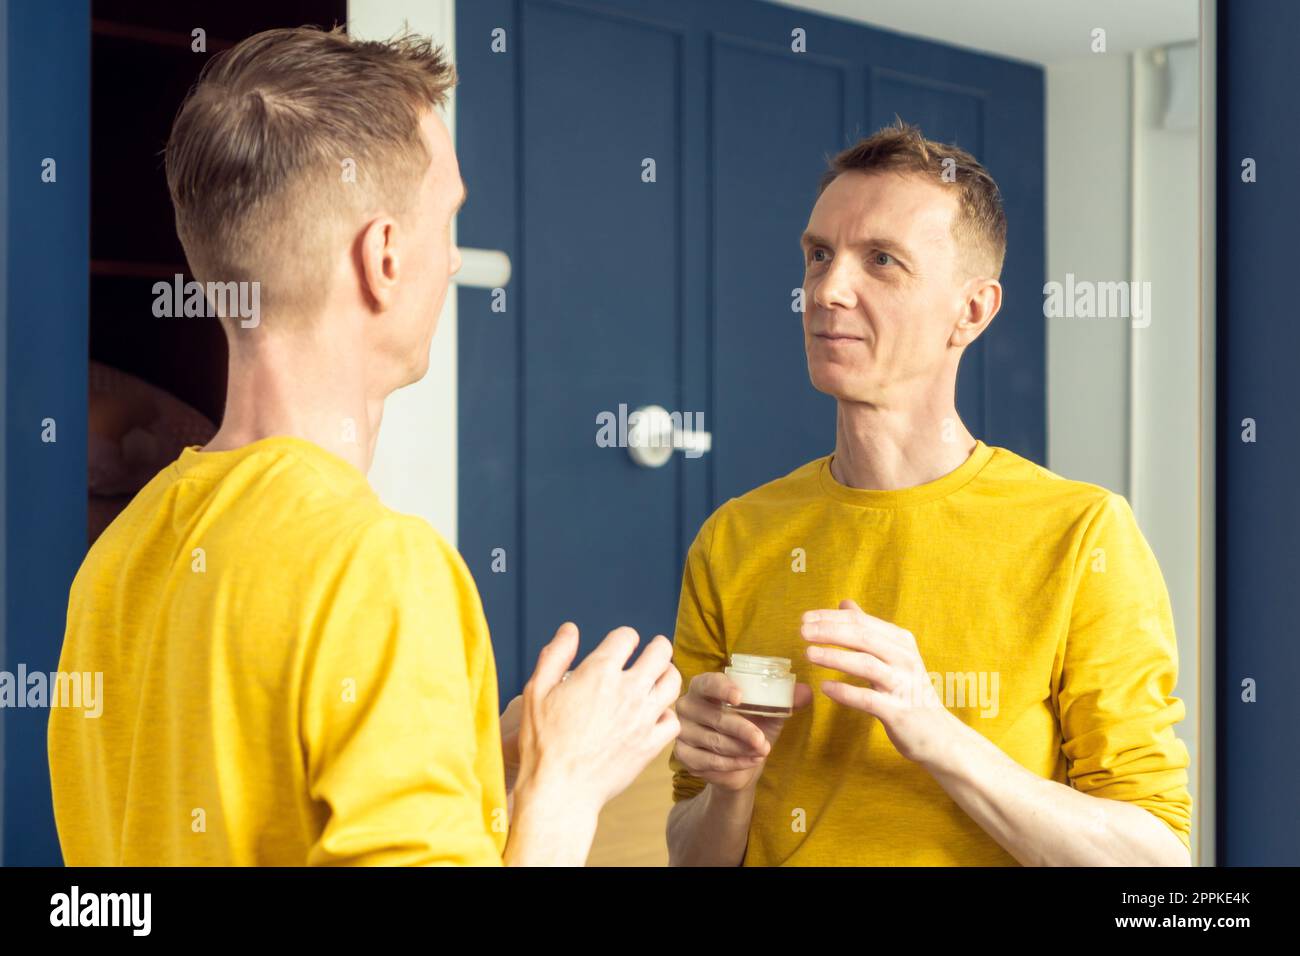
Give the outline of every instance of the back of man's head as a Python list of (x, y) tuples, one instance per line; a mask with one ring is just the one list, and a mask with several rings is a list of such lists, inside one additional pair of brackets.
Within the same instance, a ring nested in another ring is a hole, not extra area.
[(442, 106), (457, 77), (449, 60), (427, 40), (408, 35), (387, 42), (353, 41), (343, 31), (303, 27), (258, 33), (210, 60), (179, 111), (166, 148), (166, 172), (180, 238), (194, 276), (202, 282), (260, 282), (261, 308), (278, 324), (311, 317), (327, 300), (331, 270), (348, 237), (369, 216), (382, 212), (400, 219), (417, 211), (414, 198), (431, 158), (420, 131), (420, 118), (430, 107)]

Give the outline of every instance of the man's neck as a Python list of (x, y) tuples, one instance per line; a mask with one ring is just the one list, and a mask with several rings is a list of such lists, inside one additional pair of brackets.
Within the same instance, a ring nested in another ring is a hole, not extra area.
[(303, 438), (347, 461), (364, 474), (369, 471), (382, 417), (383, 397), (369, 396), (360, 349), (330, 349), (307, 343), (264, 343), (264, 347), (238, 355), (232, 350), (228, 368), (227, 400), (221, 427), (203, 451), (231, 450), (274, 435)]
[(838, 405), (836, 446), (831, 465), (832, 476), (841, 484), (853, 488), (877, 490), (896, 490), (912, 487), (936, 480), (960, 467), (975, 449), (975, 439), (965, 427), (951, 403), (938, 407), (907, 409), (884, 408), (863, 403), (840, 401)]

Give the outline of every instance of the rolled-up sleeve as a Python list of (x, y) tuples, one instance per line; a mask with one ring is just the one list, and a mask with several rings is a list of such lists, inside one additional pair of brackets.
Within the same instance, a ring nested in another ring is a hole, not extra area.
[(1163, 822), (1190, 848), (1192, 802), (1188, 787), (1189, 753), (1174, 728), (1185, 716), (1184, 702), (1173, 695), (1178, 674), (1178, 655), (1170, 601), (1160, 568), (1125, 498), (1111, 492), (1094, 511), (1084, 533), (1076, 570), (1077, 582), (1062, 657), (1057, 703), (1070, 784), (1082, 793), (1141, 806)]

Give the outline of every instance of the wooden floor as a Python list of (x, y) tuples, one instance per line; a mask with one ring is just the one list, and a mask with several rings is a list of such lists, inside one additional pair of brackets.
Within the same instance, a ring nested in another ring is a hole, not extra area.
[(672, 806), (672, 774), (668, 763), (672, 748), (671, 744), (659, 757), (655, 758), (627, 790), (609, 802), (602, 812), (587, 865), (598, 867), (629, 866), (649, 867), (667, 866), (668, 858), (665, 834), (667, 815)]

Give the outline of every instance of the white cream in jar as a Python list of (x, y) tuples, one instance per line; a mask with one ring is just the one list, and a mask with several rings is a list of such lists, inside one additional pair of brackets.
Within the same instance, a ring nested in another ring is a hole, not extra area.
[(725, 705), (736, 712), (757, 716), (789, 717), (792, 713), (793, 701), (796, 678), (790, 669), (792, 660), (786, 658), (739, 654), (731, 654), (731, 665), (723, 670), (727, 677), (741, 689), (741, 702), (736, 705)]

